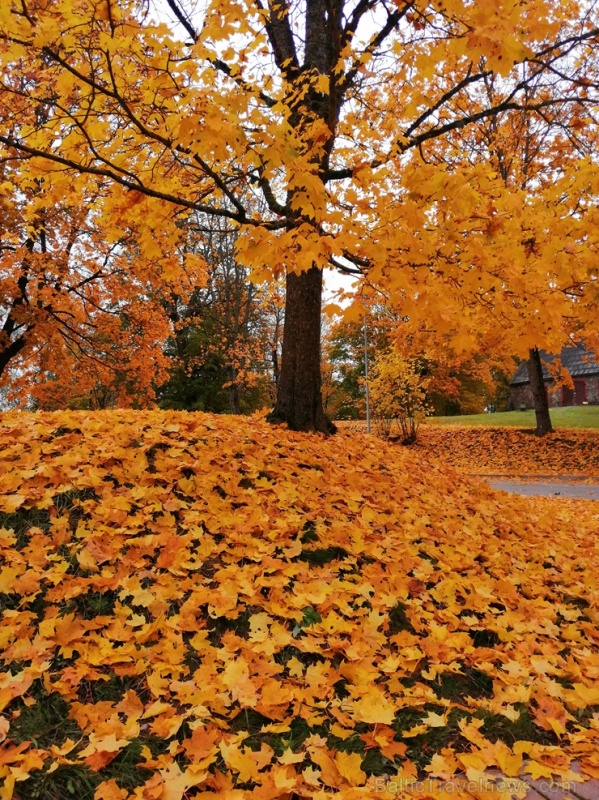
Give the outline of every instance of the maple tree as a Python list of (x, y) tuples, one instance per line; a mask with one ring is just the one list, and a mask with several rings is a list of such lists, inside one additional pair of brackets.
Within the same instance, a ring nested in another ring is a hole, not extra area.
[[(197, 13), (178, 0), (167, 0), (177, 27), (154, 22), (144, 5), (131, 0), (80, 0), (75, 7), (69, 0), (13, 0), (0, 9), (1, 98), (11, 110), (0, 131), (0, 143), (10, 158), (26, 158), (32, 171), (68, 172), (70, 181), (94, 177), (111, 185), (101, 217), (108, 230), (116, 223), (115, 205), (139, 212), (140, 197), (171, 205), (173, 216), (198, 211), (234, 221), (242, 229), (239, 256), (260, 278), (273, 273), (286, 275), (286, 306), (281, 371), (273, 417), (301, 430), (329, 430), (320, 395), (320, 318), (323, 269), (331, 266), (359, 274), (366, 271), (396, 294), (428, 299), (435, 311), (444, 312), (444, 299), (454, 288), (456, 296), (484, 303), (493, 281), (517, 297), (526, 258), (523, 229), (498, 232), (496, 222), (507, 213), (518, 218), (519, 193), (503, 185), (487, 164), (469, 165), (455, 150), (451, 166), (425, 162), (426, 145), (482, 119), (519, 111), (538, 115), (568, 105), (585, 125), (596, 101), (596, 22), (584, 3), (541, 0), (522, 4), (447, 2), (400, 2), (392, 7), (374, 0), (290, 5), (284, 1), (231, 3), (216, 0)], [(564, 219), (551, 221), (544, 210), (539, 222), (546, 244), (571, 241)], [(439, 288), (413, 293), (411, 284), (427, 284), (429, 270), (442, 274)], [(156, 205), (141, 202), (147, 213), (146, 237), (156, 231)], [(581, 181), (596, 182), (596, 165), (587, 163)], [(484, 89), (492, 78), (502, 90), (492, 99)], [(246, 201), (252, 193), (260, 195), (262, 205)], [(539, 207), (527, 206), (527, 217), (541, 211)], [(539, 267), (534, 258), (528, 276)]]
[(159, 304), (134, 302), (117, 314), (106, 324), (101, 318), (93, 335), (88, 335), (84, 350), (70, 348), (60, 335), (49, 335), (39, 347), (10, 376), (7, 386), (7, 393), (12, 402), (20, 406), (48, 409), (71, 408), (85, 408), (96, 409), (120, 407), (145, 407), (154, 405), (156, 382), (167, 377), (168, 360), (163, 352), (163, 340), (169, 332), (168, 321), (161, 312)]
[(8, 159), (1, 164), (0, 208), (2, 227), (0, 234), (0, 320), (0, 376), (8, 395), (23, 402), (34, 401), (39, 407), (59, 407), (72, 403), (89, 404), (93, 407), (118, 404), (147, 404), (153, 400), (155, 385), (166, 376), (167, 360), (161, 348), (172, 328), (159, 300), (169, 288), (185, 292), (204, 275), (200, 264), (186, 263), (185, 281), (171, 274), (173, 239), (165, 243), (158, 236), (153, 253), (146, 254), (140, 250), (134, 224), (126, 223), (109, 235), (100, 223), (102, 190), (97, 184), (71, 186), (67, 175), (34, 177), (24, 164)]
[[(481, 277), (477, 294), (464, 293), (463, 247), (456, 248), (449, 280), (455, 282), (460, 305), (451, 310), (451, 292), (446, 293), (445, 317), (452, 313), (458, 341), (468, 348), (468, 334), (463, 331), (470, 327), (472, 341), (492, 335), (496, 355), (514, 353), (527, 358), (536, 415), (538, 436), (553, 431), (538, 349), (540, 345), (558, 354), (563, 346), (595, 334), (599, 300), (596, 243), (588, 237), (589, 227), (593, 227), (596, 208), (593, 157), (597, 144), (597, 128), (593, 116), (568, 103), (558, 103), (549, 110), (533, 115), (516, 112), (482, 119), (466, 129), (452, 131), (445, 140), (428, 143), (424, 154), (427, 161), (453, 170), (456, 150), (464, 155), (469, 165), (489, 165), (510, 193), (507, 206), (501, 206), (492, 195), (488, 200), (489, 220), (483, 230), (485, 246), (505, 245), (487, 279)], [(484, 91), (489, 103), (498, 103), (505, 91), (500, 80), (493, 76), (485, 81)], [(443, 207), (443, 224), (449, 241), (456, 236), (455, 223), (460, 218)], [(527, 89), (530, 98), (546, 96), (546, 87), (533, 83)], [(517, 256), (520, 270), (509, 272), (500, 261)], [(508, 251), (507, 227), (513, 242), (519, 243), (520, 254)], [(479, 268), (475, 249), (473, 262), (466, 262), (466, 269)], [(435, 269), (442, 275), (447, 272), (439, 262)], [(452, 250), (445, 241), (445, 260)], [(476, 228), (467, 235), (476, 237), (479, 232)]]
[[(420, 777), (481, 780), (489, 767), (508, 775), (576, 780), (599, 776), (597, 654), (599, 640), (596, 503), (507, 497), (427, 456), (421, 445), (400, 449), (367, 437), (342, 433), (328, 441), (269, 426), (263, 419), (175, 412), (122, 410), (107, 412), (5, 413), (0, 420), (0, 447), (7, 457), (0, 479), (0, 775), (2, 800), (78, 795), (84, 800), (178, 800), (197, 798), (379, 797), (383, 775), (400, 785)], [(597, 459), (598, 445), (589, 439), (589, 453)]]
[[(420, 251), (422, 261), (413, 271), (404, 271), (399, 278), (381, 272), (376, 276), (371, 271), (370, 280), (378, 290), (384, 292), (397, 315), (403, 318), (406, 336), (419, 338), (425, 331), (440, 352), (453, 352), (451, 360), (464, 363), (481, 355), (507, 365), (511, 356), (534, 358), (539, 341), (551, 352), (559, 352), (564, 345), (594, 335), (599, 307), (599, 289), (595, 237), (587, 234), (595, 225), (594, 187), (588, 185), (589, 173), (582, 170), (533, 192), (497, 189), (491, 212), (494, 228), (490, 237), (486, 217), (479, 229), (481, 196), (463, 181), (465, 176), (446, 175), (447, 182), (461, 189), (460, 200), (451, 209), (443, 198), (447, 187), (441, 189), (441, 198), (425, 186), (418, 189), (419, 197), (428, 197), (419, 225), (405, 232)], [(538, 397), (545, 400), (545, 409), (539, 409), (537, 430), (540, 435), (550, 429), (544, 387), (541, 379)], [(435, 236), (426, 240), (431, 217), (435, 215)], [(466, 237), (460, 227), (473, 225)], [(539, 377), (538, 363), (529, 373)], [(402, 282), (395, 292), (394, 281)]]

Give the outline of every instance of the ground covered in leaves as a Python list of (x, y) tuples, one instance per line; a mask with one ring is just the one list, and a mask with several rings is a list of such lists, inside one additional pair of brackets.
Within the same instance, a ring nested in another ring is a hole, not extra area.
[(543, 437), (537, 437), (532, 429), (478, 427), (438, 426), (431, 422), (420, 428), (418, 441), (414, 447), (424, 454), (468, 473), (511, 475), (573, 475), (599, 477), (599, 430), (562, 429)]
[(381, 798), (380, 780), (465, 774), (474, 781), (490, 766), (516, 776), (523, 766), (532, 776), (574, 778), (568, 767), (576, 759), (584, 775), (599, 777), (599, 504), (502, 496), (411, 448), (402, 448), (349, 432), (326, 440), (271, 427), (260, 419), (219, 418), (198, 414), (126, 411), (85, 415), (76, 413), (7, 414), (0, 422), (3, 469), (0, 479), (0, 774), (2, 799), (177, 800), (184, 798)]

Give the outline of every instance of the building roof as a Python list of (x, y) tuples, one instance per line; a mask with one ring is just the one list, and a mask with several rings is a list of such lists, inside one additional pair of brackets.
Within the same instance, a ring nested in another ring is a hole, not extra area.
[[(574, 378), (595, 375), (599, 375), (599, 359), (581, 344), (570, 346), (564, 347), (559, 356), (563, 366), (570, 374)], [(528, 361), (522, 361), (510, 382), (511, 386), (521, 385), (529, 382), (528, 371)], [(544, 380), (551, 380), (552, 378), (546, 364), (552, 364), (556, 356), (541, 350), (540, 354), (542, 362)]]

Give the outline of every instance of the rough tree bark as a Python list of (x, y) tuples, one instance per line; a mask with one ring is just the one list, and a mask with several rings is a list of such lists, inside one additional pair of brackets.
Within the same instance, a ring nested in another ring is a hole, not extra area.
[(543, 377), (541, 360), (538, 348), (534, 347), (529, 353), (528, 368), (529, 378), (533, 399), (536, 418), (536, 433), (539, 437), (553, 432), (549, 410), (548, 397)]
[(322, 271), (314, 268), (300, 274), (288, 273), (286, 280), (286, 305), (283, 335), (283, 351), (276, 403), (269, 419), (274, 422), (286, 422), (292, 429), (300, 431), (317, 431), (327, 434), (334, 432), (335, 427), (327, 418), (324, 412), (321, 391), (321, 321)]

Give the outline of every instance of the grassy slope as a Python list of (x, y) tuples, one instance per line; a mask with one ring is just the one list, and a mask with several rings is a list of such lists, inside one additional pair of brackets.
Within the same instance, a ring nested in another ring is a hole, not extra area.
[(359, 790), (376, 776), (445, 775), (485, 766), (517, 769), (526, 757), (545, 774), (565, 775), (570, 760), (577, 759), (588, 776), (599, 769), (596, 746), (599, 654), (599, 508), (590, 503), (504, 497), (417, 451), (346, 433), (327, 440), (267, 426), (263, 421), (170, 412), (8, 414), (0, 419), (0, 513), (0, 775), (6, 796), (27, 800), (77, 796), (79, 800), (196, 797), (251, 798), (379, 796)]
[[(440, 417), (431, 417), (426, 421), (431, 424), (448, 425), (464, 425), (468, 426), (481, 425), (496, 427), (504, 426), (528, 428), (535, 427), (535, 415), (533, 410), (485, 414)], [(551, 418), (555, 428), (599, 428), (599, 405), (590, 405), (551, 409)]]

